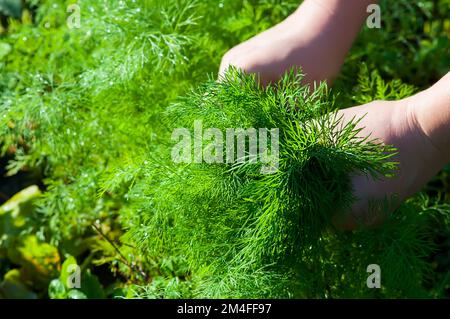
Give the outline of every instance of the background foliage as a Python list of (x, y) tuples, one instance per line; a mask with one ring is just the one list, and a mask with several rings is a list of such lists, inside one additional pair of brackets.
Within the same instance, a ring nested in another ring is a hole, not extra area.
[[(303, 101), (305, 111), (298, 114), (299, 120), (315, 118), (329, 110), (379, 99), (399, 99), (432, 84), (450, 69), (450, 4), (449, 0), (399, 1), (382, 0), (382, 29), (362, 30), (331, 93), (322, 86), (309, 101), (292, 78), (286, 78), (281, 90), (264, 92), (252, 86), (250, 79), (232, 77), (221, 86), (210, 79), (214, 78), (222, 55), (234, 45), (282, 20), (298, 6), (298, 1), (258, 0), (247, 1), (137, 0), (79, 0), (81, 19), (79, 28), (68, 28), (66, 21), (71, 15), (66, 8), (75, 1), (28, 0), (24, 1), (1, 1), (0, 76), (0, 144), (3, 157), (0, 191), (5, 202), (0, 209), (0, 297), (59, 298), (157, 297), (448, 297), (450, 281), (450, 168), (444, 170), (419, 194), (404, 204), (382, 228), (341, 234), (326, 227), (326, 213), (318, 225), (299, 229), (292, 206), (312, 213), (309, 223), (315, 221), (315, 211), (325, 212), (334, 198), (314, 199), (322, 181), (332, 175), (333, 192), (348, 200), (344, 172), (353, 167), (370, 168), (361, 156), (348, 167), (338, 151), (343, 147), (359, 152), (347, 137), (339, 147), (326, 145), (302, 154), (302, 160), (290, 158), (285, 171), (298, 161), (302, 171), (294, 173), (288, 192), (312, 184), (310, 193), (284, 197), (273, 191), (285, 184), (277, 180), (261, 182), (248, 166), (232, 175), (220, 167), (178, 167), (169, 161), (171, 127), (191, 127), (192, 120), (199, 117), (215, 126), (268, 124), (286, 126), (292, 116), (278, 106)], [(71, 289), (66, 284), (65, 266), (75, 262), (82, 268), (82, 289)], [(383, 289), (366, 289), (367, 264), (381, 264)], [(226, 101), (227, 112), (218, 120), (217, 105)], [(268, 226), (274, 229), (265, 237), (251, 232)], [(267, 207), (264, 197), (276, 200), (280, 207)], [(278, 118), (270, 118), (259, 106), (277, 112)], [(326, 137), (326, 132), (311, 131), (306, 137)], [(326, 152), (332, 152), (337, 169), (333, 171)], [(209, 107), (204, 112), (195, 107), (204, 101)], [(216, 92), (211, 100), (203, 99), (205, 93)], [(295, 102), (288, 99), (289, 94), (299, 97)], [(277, 234), (289, 234), (287, 242)], [(287, 147), (294, 154), (294, 145)]]

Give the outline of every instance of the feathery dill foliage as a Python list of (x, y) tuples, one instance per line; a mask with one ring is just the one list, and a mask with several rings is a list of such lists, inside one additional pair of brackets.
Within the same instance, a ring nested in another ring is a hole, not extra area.
[[(427, 239), (426, 217), (410, 206), (401, 208), (387, 223), (382, 230), (365, 230), (352, 236), (338, 233), (330, 226), (330, 215), (346, 208), (352, 201), (347, 175), (355, 170), (376, 176), (389, 173), (395, 165), (387, 160), (393, 150), (374, 141), (363, 140), (355, 137), (357, 119), (343, 126), (334, 112), (333, 98), (323, 83), (312, 91), (308, 86), (300, 86), (301, 75), (288, 74), (276, 84), (261, 90), (254, 78), (232, 70), (219, 82), (211, 80), (167, 109), (164, 120), (169, 132), (178, 127), (193, 128), (194, 121), (201, 119), (205, 128), (276, 128), (280, 128), (280, 165), (275, 174), (260, 174), (260, 164), (248, 162), (237, 164), (177, 164), (172, 162), (169, 146), (162, 154), (151, 154), (156, 160), (144, 168), (144, 178), (135, 183), (129, 194), (135, 208), (127, 216), (133, 224), (124, 239), (137, 244), (146, 256), (156, 260), (173, 258), (186, 265), (187, 272), (181, 276), (192, 283), (192, 291), (186, 296), (205, 297), (301, 297), (362, 296), (365, 292), (366, 266), (372, 263), (380, 263), (383, 270), (390, 273), (382, 283), (388, 287), (388, 295), (416, 294), (428, 266), (420, 257), (427, 256), (431, 249)], [(140, 292), (145, 296), (155, 296), (155, 290), (146, 288)], [(146, 212), (136, 216), (135, 211)]]
[[(217, 71), (220, 58), (227, 49), (280, 21), (298, 6), (298, 0), (199, 1), (189, 0), (78, 0), (81, 11), (81, 28), (69, 29), (66, 24), (68, 0), (25, 0), (35, 11), (24, 13), (21, 20), (10, 19), (7, 31), (0, 39), (0, 152), (12, 157), (8, 167), (10, 176), (22, 171), (37, 171), (43, 178), (42, 196), (37, 200), (31, 219), (21, 230), (22, 234), (37, 234), (39, 239), (57, 246), (62, 255), (70, 254), (79, 259), (89, 250), (94, 265), (107, 264), (123, 281), (124, 295), (154, 298), (203, 297), (448, 297), (449, 275), (437, 275), (430, 260), (439, 238), (450, 238), (450, 208), (423, 195), (412, 198), (395, 212), (382, 228), (348, 233), (337, 233), (330, 225), (330, 215), (348, 206), (351, 200), (347, 174), (355, 169), (373, 176), (389, 173), (393, 167), (387, 156), (393, 150), (374, 141), (356, 139), (355, 121), (341, 128), (334, 111), (338, 108), (375, 99), (398, 99), (412, 94), (416, 87), (423, 87), (448, 68), (448, 0), (424, 1), (419, 6), (407, 0), (381, 1), (382, 6), (396, 6), (383, 9), (384, 28), (375, 31), (365, 29), (353, 50), (335, 87), (339, 105), (324, 84), (314, 88), (299, 86), (300, 75), (289, 74), (275, 85), (261, 90), (253, 78), (231, 71), (221, 83), (206, 78)], [(192, 128), (194, 120), (202, 120), (204, 128), (280, 128), (280, 167), (275, 174), (261, 176), (259, 164), (176, 164), (171, 161), (171, 133), (174, 128)], [(366, 266), (373, 263), (379, 264), (382, 270), (382, 289), (368, 289)], [(118, 250), (90, 227), (97, 221), (118, 246)], [(448, 169), (440, 178), (447, 182)], [(398, 77), (414, 86), (392, 79)], [(369, 66), (360, 68), (360, 59)], [(398, 16), (405, 7), (409, 13)], [(4, 248), (0, 242), (0, 258)]]

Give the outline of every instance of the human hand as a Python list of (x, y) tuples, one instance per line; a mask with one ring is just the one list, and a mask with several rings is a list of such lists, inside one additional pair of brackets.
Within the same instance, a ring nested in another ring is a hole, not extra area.
[[(363, 138), (369, 136), (377, 139), (385, 144), (392, 145), (397, 148), (398, 152), (394, 157), (390, 159), (399, 163), (398, 167), (393, 178), (381, 178), (377, 180), (367, 176), (356, 173), (352, 176), (352, 187), (356, 201), (350, 212), (339, 213), (334, 216), (334, 223), (339, 229), (352, 230), (361, 225), (368, 226), (376, 225), (382, 222), (386, 215), (393, 210), (405, 199), (421, 189), (450, 159), (450, 95), (448, 91), (450, 84), (450, 73), (431, 88), (416, 95), (399, 101), (376, 101), (363, 105), (341, 110), (338, 114), (343, 116), (343, 124), (355, 118), (362, 118), (358, 125), (362, 129), (357, 136)], [(433, 111), (434, 115), (427, 118)]]
[(366, 6), (371, 0), (305, 0), (301, 6), (289, 17), (277, 25), (258, 35), (238, 45), (227, 52), (222, 59), (219, 72), (219, 76), (223, 74), (228, 67), (232, 65), (245, 72), (258, 74), (260, 82), (264, 85), (277, 80), (287, 71), (295, 66), (300, 66), (305, 74), (304, 83), (312, 84), (321, 81), (331, 81), (338, 73), (348, 51), (366, 15)]

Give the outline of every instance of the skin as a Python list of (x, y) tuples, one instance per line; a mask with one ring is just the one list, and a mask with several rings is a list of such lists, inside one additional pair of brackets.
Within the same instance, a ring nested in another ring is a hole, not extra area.
[[(334, 216), (334, 223), (337, 227), (346, 230), (353, 230), (361, 225), (372, 226), (381, 223), (384, 217), (382, 212), (395, 210), (399, 203), (419, 190), (431, 178), (450, 161), (450, 72), (437, 83), (428, 89), (408, 98), (396, 101), (376, 101), (363, 105), (344, 109), (338, 112), (343, 116), (343, 123), (352, 119), (363, 117), (359, 124), (362, 129), (358, 136), (363, 137), (369, 136), (398, 149), (398, 154), (392, 159), (400, 163), (394, 177), (374, 180), (355, 172), (351, 180), (356, 201), (350, 211)], [(366, 8), (374, 0), (305, 0), (299, 8), (285, 20), (268, 30), (233, 48), (224, 55), (219, 71), (221, 75), (231, 64), (249, 73), (257, 73), (263, 85), (279, 79), (285, 71), (294, 66), (301, 66), (306, 75), (304, 82), (312, 84), (317, 81), (331, 81), (338, 73), (348, 51), (367, 15)], [(372, 203), (385, 203), (383, 208)]]
[(349, 213), (335, 217), (335, 225), (344, 230), (354, 230), (358, 225), (371, 226), (380, 224), (385, 216), (385, 207), (388, 213), (394, 209), (404, 200), (418, 191), (450, 161), (450, 94), (448, 90), (450, 86), (450, 72), (430, 88), (414, 96), (397, 101), (376, 101), (363, 105), (344, 109), (339, 112), (344, 117), (344, 123), (354, 117), (359, 118), (363, 117), (358, 126), (362, 129), (358, 136), (362, 137), (369, 136), (378, 139), (386, 144), (396, 146), (398, 154), (392, 159), (400, 164), (393, 178), (384, 178), (376, 180), (362, 175), (356, 175), (352, 177), (352, 184), (355, 196), (357, 200)]
[(301, 65), (306, 75), (305, 82), (310, 83), (317, 81), (332, 80), (338, 73), (347, 53), (357, 35), (362, 24), (367, 17), (366, 9), (369, 4), (377, 2), (373, 0), (305, 0), (297, 10), (282, 22), (229, 50), (223, 57), (218, 74), (222, 74), (231, 64), (249, 73), (258, 73), (263, 85), (276, 80), (287, 70), (296, 65)]

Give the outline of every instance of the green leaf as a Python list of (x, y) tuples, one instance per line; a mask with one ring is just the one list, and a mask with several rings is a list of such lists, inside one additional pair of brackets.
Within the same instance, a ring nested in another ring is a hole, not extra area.
[(32, 292), (22, 281), (21, 274), (18, 269), (14, 269), (7, 272), (5, 276), (3, 281), (0, 285), (0, 298), (15, 299), (36, 299), (37, 297), (36, 293)]
[(57, 276), (60, 263), (60, 257), (57, 248), (47, 243), (39, 242), (35, 235), (29, 235), (21, 239), (17, 247), (9, 247), (8, 252), (8, 256), (11, 261), (19, 265), (23, 266), (23, 271), (27, 278), (33, 281), (35, 285), (45, 287), (47, 286), (51, 279)]
[[(83, 292), (84, 295), (88, 298), (105, 298), (105, 294), (102, 286), (98, 279), (95, 275), (91, 274), (90, 270), (81, 273), (81, 286), (79, 290)], [(69, 256), (63, 263), (59, 280), (65, 287), (67, 289), (73, 288), (68, 286), (69, 280), (69, 276), (73, 275), (73, 271), (68, 271), (69, 266), (74, 265), (78, 265), (76, 260), (73, 256)]]
[(0, 42), (0, 60), (1, 60), (11, 52), (11, 47), (8, 43), (2, 42)]
[(69, 299), (87, 299), (87, 297), (82, 291), (75, 289), (73, 289), (68, 292), (67, 297)]
[(70, 289), (71, 287), (68, 286), (68, 280), (69, 276), (74, 272), (69, 272), (68, 270), (69, 266), (73, 265), (77, 265), (77, 261), (76, 260), (73, 256), (69, 256), (64, 262), (62, 265), (62, 266), (59, 279), (63, 284), (66, 288)]
[(51, 299), (65, 299), (67, 295), (66, 290), (66, 288), (62, 282), (58, 279), (55, 279), (51, 281), (48, 288), (48, 294)]
[(105, 294), (103, 288), (101, 284), (96, 276), (90, 273), (90, 270), (88, 270), (82, 274), (81, 285), (81, 290), (88, 298), (101, 299), (105, 298)]
[(0, 207), (0, 216), (9, 212), (13, 218), (17, 218), (20, 215), (27, 215), (33, 211), (31, 203), (42, 194), (39, 189), (35, 184), (24, 189), (17, 193), (13, 196), (6, 202)]
[(7, 16), (10, 16), (16, 18), (20, 18), (21, 14), (22, 7), (21, 0), (3, 0), (1, 1), (0, 2), (0, 12), (1, 12)]

